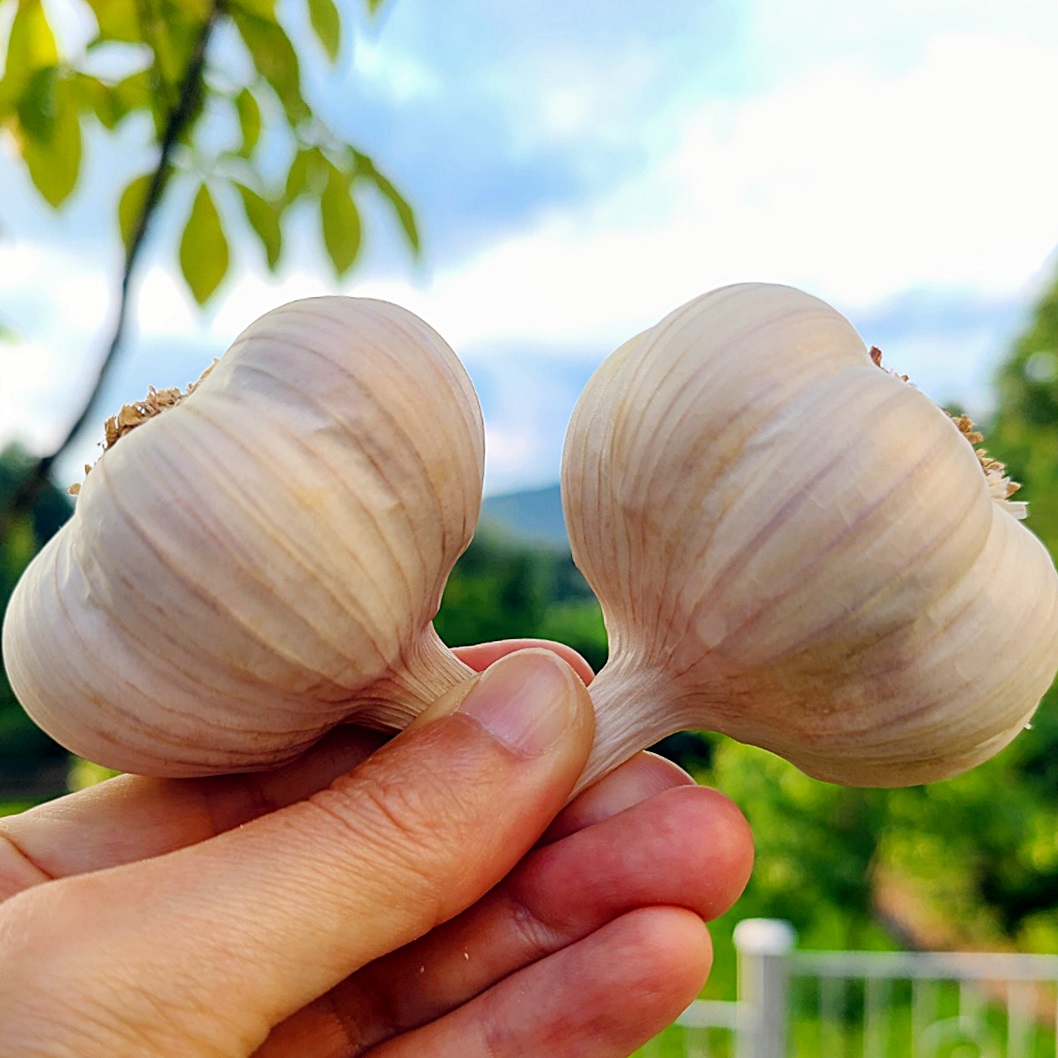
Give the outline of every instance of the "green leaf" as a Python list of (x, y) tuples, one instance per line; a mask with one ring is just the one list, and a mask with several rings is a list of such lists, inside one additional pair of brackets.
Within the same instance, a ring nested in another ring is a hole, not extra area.
[(54, 86), (55, 113), (48, 136), (40, 140), (27, 136), (21, 143), (22, 155), (34, 185), (45, 200), (54, 208), (58, 208), (67, 198), (76, 186), (80, 170), (82, 143), (77, 94), (70, 81), (58, 80)]
[(312, 28), (332, 63), (338, 58), (341, 42), (341, 21), (339, 12), (334, 0), (308, 0), (308, 8)]
[(320, 199), (321, 230), (325, 247), (339, 278), (349, 270), (359, 253), (361, 238), (361, 226), (359, 212), (351, 196), (348, 177), (331, 165)]
[(78, 90), (84, 100), (86, 105), (103, 127), (109, 130), (115, 129), (124, 115), (115, 96), (114, 87), (86, 74), (79, 72), (75, 74), (78, 86)]
[(385, 0), (365, 0), (365, 5), (370, 15), (374, 16), (382, 6)]
[(411, 249), (416, 256), (421, 253), (421, 240), (413, 208), (387, 177), (380, 172), (371, 164), (365, 174), (388, 201), (395, 213)]
[(100, 40), (130, 43), (142, 43), (143, 38), (140, 20), (135, 0), (88, 0), (88, 5), (96, 19)]
[(309, 186), (311, 178), (315, 175), (321, 159), (318, 151), (314, 149), (298, 150), (291, 161), (286, 180), (283, 201), (284, 206), (288, 205), (305, 192)]
[(265, 253), (269, 269), (274, 271), (280, 259), (282, 250), (282, 233), (280, 223), (280, 212), (276, 206), (248, 187), (233, 180), (233, 184), (240, 196), (248, 222), (260, 241)]
[(112, 89), (122, 117), (135, 110), (147, 109), (152, 106), (153, 94), (150, 75), (148, 70), (144, 69), (128, 76), (115, 84)]
[(102, 126), (112, 132), (130, 113), (145, 111), (156, 117), (157, 104), (161, 101), (154, 96), (149, 70), (140, 70), (112, 84), (79, 72), (75, 74), (78, 91), (84, 101), (86, 108), (90, 109)]
[(148, 192), (154, 173), (146, 173), (132, 179), (120, 196), (118, 207), (119, 229), (127, 254), (130, 250), (132, 240), (139, 225)]
[(275, 21), (275, 0), (234, 0), (233, 5), (233, 9), (240, 9), (252, 15), (269, 20)]
[(22, 131), (29, 137), (39, 143), (49, 142), (55, 127), (57, 104), (56, 97), (57, 67), (49, 66), (37, 69), (30, 76), (16, 104), (16, 110)]
[(244, 157), (250, 157), (259, 141), (262, 123), (260, 107), (252, 93), (247, 88), (243, 88), (236, 96), (234, 101), (239, 121), (243, 142), (238, 154)]
[(4, 74), (0, 82), (0, 110), (8, 108), (18, 100), (34, 72), (43, 67), (52, 67), (58, 64), (59, 55), (55, 39), (40, 0), (18, 0), (7, 43)]
[(199, 305), (203, 305), (217, 289), (227, 272), (229, 265), (229, 248), (213, 198), (204, 182), (198, 190), (182, 235), (179, 250), (179, 261), (184, 278), (193, 296)]
[(168, 9), (166, 18), (152, 18), (145, 34), (145, 40), (154, 51), (156, 68), (165, 82), (175, 92), (185, 75), (201, 30), (202, 20), (188, 15), (187, 11), (179, 7)]
[(217, 4), (216, 0), (169, 0), (165, 5), (169, 10), (169, 18), (173, 10), (191, 15), (200, 28), (216, 6), (223, 12), (224, 3)]
[(239, 7), (232, 10), (232, 17), (247, 48), (258, 72), (272, 88), (283, 107), (289, 123), (294, 126), (310, 115), (311, 111), (301, 94), (299, 61), (294, 47), (281, 26), (274, 21), (253, 15)]

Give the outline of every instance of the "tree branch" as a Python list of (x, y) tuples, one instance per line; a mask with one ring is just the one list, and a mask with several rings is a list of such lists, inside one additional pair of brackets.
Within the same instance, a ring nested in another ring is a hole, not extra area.
[(179, 87), (179, 94), (168, 115), (159, 144), (159, 155), (126, 254), (120, 282), (118, 305), (112, 332), (99, 364), (94, 382), (82, 409), (57, 447), (34, 462), (0, 514), (0, 537), (6, 534), (15, 518), (31, 508), (35, 498), (47, 481), (55, 462), (64, 454), (96, 410), (104, 386), (112, 370), (123, 342), (131, 296), (132, 282), (150, 224), (161, 202), (167, 180), (171, 172), (173, 152), (192, 121), (202, 92), (207, 51), (214, 28), (226, 9), (227, 0), (215, 0), (200, 30)]

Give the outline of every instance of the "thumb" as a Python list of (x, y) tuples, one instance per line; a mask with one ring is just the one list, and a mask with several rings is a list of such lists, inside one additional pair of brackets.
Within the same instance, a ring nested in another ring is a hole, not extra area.
[[(512, 653), (438, 702), (405, 731), (323, 792), (203, 843), (153, 860), (67, 880), (67, 897), (92, 912), (91, 938), (74, 953), (108, 966), (104, 977), (113, 989), (115, 972), (130, 975), (121, 1017), (133, 1018), (140, 1007), (147, 1034), (159, 1030), (158, 1004), (201, 1007), (213, 1053), (250, 1053), (273, 1026), (371, 960), (408, 942), (467, 907), (498, 882), (529, 849), (567, 799), (587, 757), (593, 734), (591, 702), (579, 677), (552, 652), (536, 649)], [(97, 970), (71, 957), (67, 944), (61, 969), (80, 978)], [(112, 961), (115, 948), (121, 954), (120, 971)]]

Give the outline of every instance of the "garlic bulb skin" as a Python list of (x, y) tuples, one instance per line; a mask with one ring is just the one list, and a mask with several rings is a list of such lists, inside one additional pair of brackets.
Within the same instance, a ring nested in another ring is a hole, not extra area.
[(468, 377), (446, 343), (416, 315), (383, 301), (323, 296), (287, 304), (257, 319), (181, 402), (142, 423), (107, 450), (85, 479), (73, 517), (30, 565), (14, 592), (3, 626), (3, 656), (13, 688), (28, 713), (59, 742), (87, 758), (118, 769), (165, 776), (190, 776), (270, 767), (300, 754), (330, 727), (347, 720), (379, 726), (402, 727), (431, 700), (470, 673), (441, 644), (430, 625), (451, 567), (470, 541), (480, 509), (484, 442), (480, 410)]
[(742, 283), (711, 292), (685, 305), (614, 353), (590, 380), (571, 421), (564, 454), (563, 495), (574, 558), (601, 601), (610, 640), (610, 659), (592, 686), (598, 737), (583, 785), (635, 751), (678, 729), (713, 729), (776, 752), (816, 778), (862, 786), (912, 785), (954, 775), (995, 754), (1025, 726), (1058, 668), (1058, 577), (1044, 545), (1017, 520), (1014, 506), (993, 497), (976, 452), (950, 418), (907, 382), (878, 367), (850, 323), (826, 304), (791, 287)]

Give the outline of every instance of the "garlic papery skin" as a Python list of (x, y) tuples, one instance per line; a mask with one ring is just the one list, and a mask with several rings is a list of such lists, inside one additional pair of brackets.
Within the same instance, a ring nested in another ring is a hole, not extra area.
[(473, 534), (481, 504), (484, 442), (480, 409), (469, 379), (453, 352), (429, 326), (407, 310), (369, 298), (321, 297), (286, 304), (253, 323), (184, 399), (143, 422), (105, 451), (82, 485), (73, 517), (30, 565), (14, 592), (3, 626), (4, 660), (14, 691), (37, 723), (74, 752), (117, 769), (164, 776), (186, 776), (266, 768), (295, 757), (338, 722), (400, 728), (440, 694), (470, 674), (435, 636), (431, 625), (447, 576)]
[(711, 729), (774, 751), (817, 778), (861, 786), (912, 785), (951, 776), (995, 754), (1025, 726), (1058, 670), (1058, 575), (1044, 546), (1015, 516), (1019, 510), (993, 497), (981, 461), (956, 424), (917, 389), (879, 367), (850, 323), (824, 302), (789, 287), (742, 283), (715, 291), (686, 304), (615, 352), (592, 377), (572, 417), (564, 452), (563, 495), (573, 556), (602, 603), (611, 657), (591, 687), (597, 713), (596, 744), (582, 786), (657, 739), (682, 729)]

